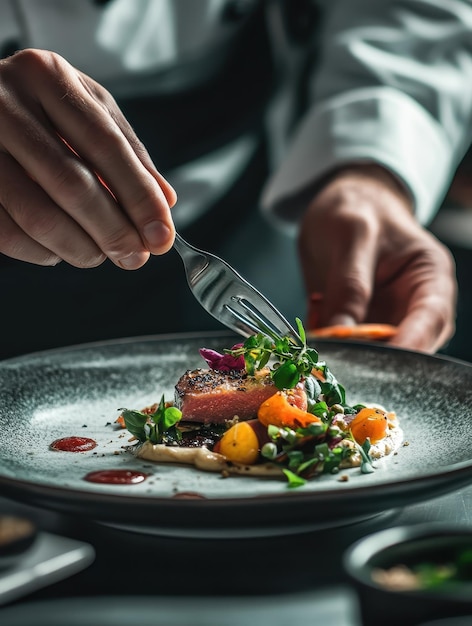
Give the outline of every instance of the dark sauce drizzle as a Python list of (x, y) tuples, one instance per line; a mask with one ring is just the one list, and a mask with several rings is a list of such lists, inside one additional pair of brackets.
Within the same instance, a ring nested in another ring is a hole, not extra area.
[(83, 452), (88, 451), (93, 449), (97, 446), (97, 442), (91, 438), (75, 436), (71, 436), (69, 437), (61, 438), (54, 441), (50, 444), (50, 448), (54, 450), (60, 451), (73, 452)]
[(144, 481), (149, 475), (139, 471), (124, 469), (110, 469), (108, 470), (101, 470), (93, 471), (84, 476), (84, 480), (95, 483), (119, 485), (127, 485), (138, 484)]

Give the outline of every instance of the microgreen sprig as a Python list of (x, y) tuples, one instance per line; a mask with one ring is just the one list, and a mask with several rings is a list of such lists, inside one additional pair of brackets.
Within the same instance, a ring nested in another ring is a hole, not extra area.
[(249, 375), (254, 375), (256, 371), (262, 369), (271, 362), (271, 375), (275, 385), (280, 390), (294, 388), (301, 379), (309, 375), (318, 361), (318, 352), (314, 349), (307, 346), (305, 330), (300, 319), (296, 317), (296, 322), (299, 335), (302, 341), (302, 345), (296, 345), (288, 336), (280, 337), (275, 334), (268, 336), (261, 333), (248, 337), (240, 348), (224, 351), (235, 357), (244, 356), (246, 370)]
[(163, 395), (159, 404), (155, 412), (151, 414), (144, 413), (136, 410), (120, 409), (122, 415), (127, 429), (133, 435), (141, 442), (149, 440), (152, 444), (163, 443), (169, 443), (175, 441), (181, 440), (181, 432), (176, 428), (176, 424), (180, 421), (182, 414), (180, 410), (173, 406), (167, 406)]
[(268, 435), (271, 440), (262, 447), (261, 453), (264, 458), (280, 466), (287, 479), (289, 488), (301, 487), (308, 479), (321, 474), (332, 474), (337, 473), (342, 462), (354, 452), (351, 447), (342, 445), (342, 440), (351, 436), (325, 422), (312, 424), (305, 428), (299, 428), (295, 430), (285, 427), (268, 426)]
[(362, 445), (357, 443), (351, 432), (349, 434), (351, 439), (354, 443), (356, 448), (361, 456), (361, 472), (364, 474), (369, 474), (374, 472), (374, 468), (370, 454), (371, 443), (368, 437)]

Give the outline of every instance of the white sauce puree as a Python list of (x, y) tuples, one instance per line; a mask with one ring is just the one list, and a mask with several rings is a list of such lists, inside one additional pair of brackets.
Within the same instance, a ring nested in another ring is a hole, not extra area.
[(211, 451), (205, 447), (192, 447), (168, 446), (161, 444), (153, 444), (148, 441), (146, 441), (136, 449), (136, 456), (143, 459), (156, 462), (165, 462), (187, 464), (195, 466), (198, 469), (215, 472), (224, 472), (234, 474), (250, 474), (256, 476), (282, 476), (282, 470), (270, 463), (263, 463), (255, 465), (241, 465), (227, 461), (223, 455)]
[[(147, 441), (137, 447), (133, 451), (139, 458), (158, 463), (175, 463), (191, 465), (201, 470), (229, 474), (248, 475), (264, 477), (279, 477), (283, 475), (282, 469), (269, 462), (261, 463), (254, 465), (242, 465), (227, 461), (223, 455), (211, 451), (205, 447), (191, 447), (169, 446), (162, 444), (155, 444)], [(399, 448), (403, 440), (403, 433), (396, 420), (390, 423), (388, 434), (384, 439), (372, 445), (369, 452), (372, 459), (378, 459), (390, 455)], [(361, 454), (355, 453), (341, 465), (341, 469), (361, 466)], [(351, 443), (345, 439), (347, 445)]]

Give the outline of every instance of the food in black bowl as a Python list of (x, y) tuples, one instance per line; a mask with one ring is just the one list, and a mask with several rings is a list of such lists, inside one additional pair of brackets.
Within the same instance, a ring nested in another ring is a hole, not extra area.
[(411, 626), (416, 626), (428, 620), (472, 614), (472, 529), (432, 523), (392, 528), (365, 537), (349, 548), (344, 557), (345, 569), (358, 594), (362, 619), (365, 626), (373, 624)]
[(0, 515), (0, 571), (15, 564), (20, 557), (32, 546), (36, 539), (37, 535), (37, 527), (31, 520), (21, 517), (6, 515)]

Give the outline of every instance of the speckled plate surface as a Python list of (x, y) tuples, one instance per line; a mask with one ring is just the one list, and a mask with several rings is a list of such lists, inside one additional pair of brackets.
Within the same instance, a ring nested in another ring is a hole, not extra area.
[[(62, 512), (82, 515), (111, 524), (149, 527), (170, 535), (254, 534), (303, 531), (322, 526), (350, 523), (440, 495), (472, 481), (472, 364), (369, 344), (318, 341), (320, 359), (325, 360), (346, 389), (348, 403), (377, 402), (397, 412), (408, 445), (400, 448), (397, 454), (378, 463), (375, 473), (363, 476), (358, 469), (348, 470), (349, 481), (341, 482), (337, 476), (323, 476), (298, 489), (289, 489), (283, 480), (242, 477), (228, 478), (182, 466), (153, 464), (138, 460), (126, 450), (127, 436), (113, 425), (121, 407), (140, 409), (160, 399), (162, 394), (171, 399), (175, 382), (186, 369), (204, 366), (197, 348), (204, 346), (219, 350), (232, 345), (238, 339), (232, 334), (170, 335), (96, 343), (34, 354), (0, 362), (0, 490), (8, 497)], [(116, 468), (139, 469), (151, 475), (138, 485), (101, 485), (83, 481), (89, 471)], [(55, 452), (48, 447), (54, 439), (75, 435), (91, 437), (99, 443), (95, 450), (82, 453)]]

